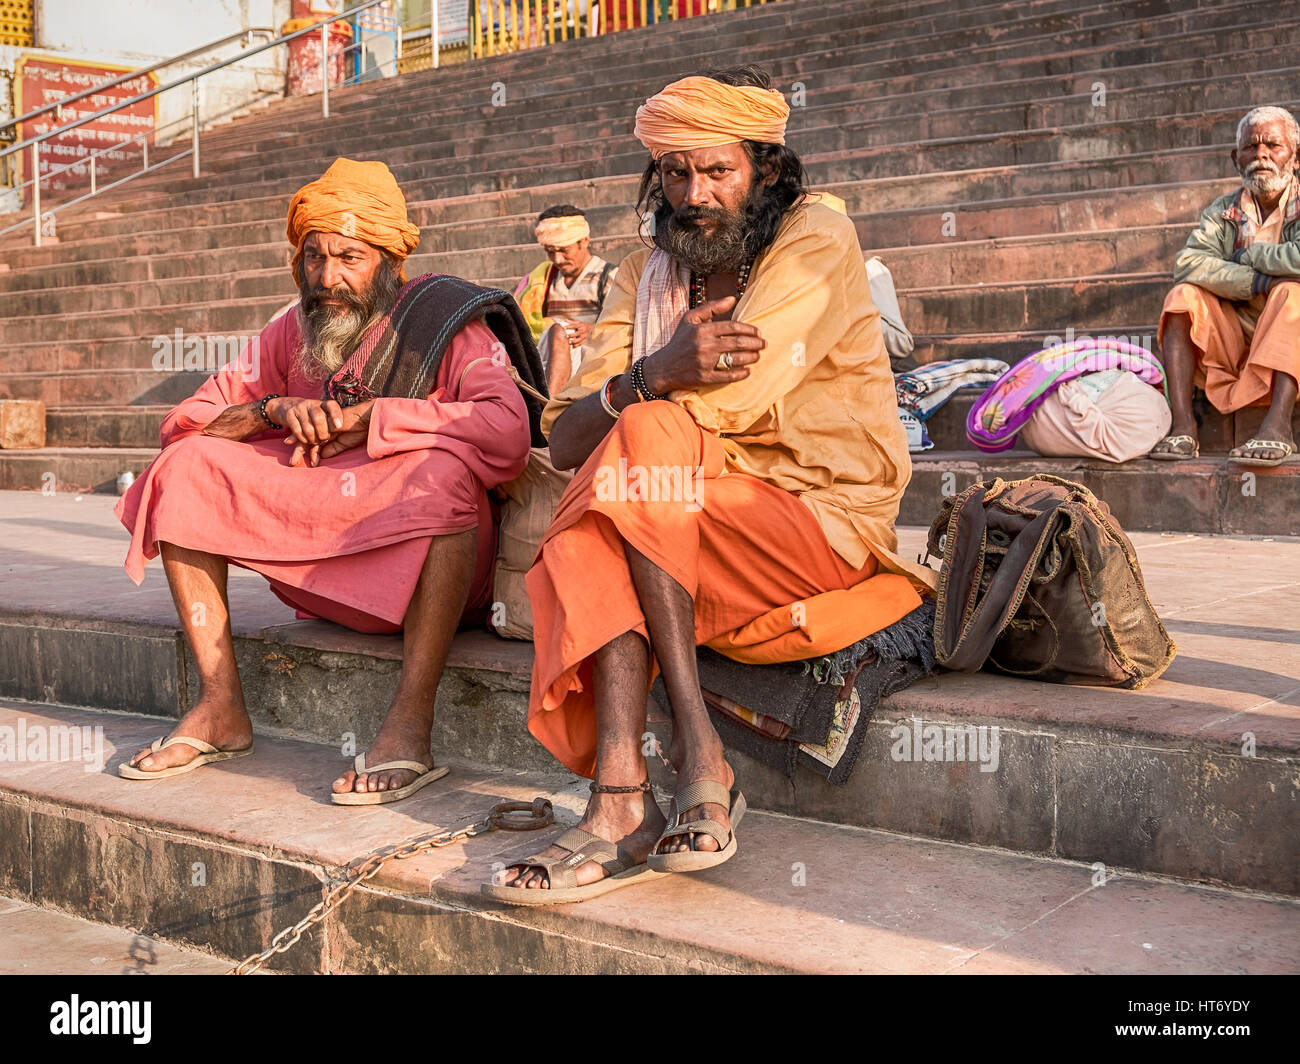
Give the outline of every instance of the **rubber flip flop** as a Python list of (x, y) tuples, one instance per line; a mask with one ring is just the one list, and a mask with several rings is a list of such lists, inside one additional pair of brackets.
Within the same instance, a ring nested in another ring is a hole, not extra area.
[(123, 778), (134, 780), (145, 780), (166, 778), (190, 772), (204, 765), (245, 756), (253, 752), (252, 745), (239, 750), (221, 750), (202, 740), (186, 736), (177, 735), (156, 739), (151, 745), (151, 751), (155, 753), (170, 746), (184, 744), (199, 750), (200, 754), (185, 764), (157, 770), (144, 770), (125, 763), (119, 765), (119, 775)]
[(361, 753), (354, 758), (354, 769), (358, 775), (400, 769), (408, 770), (419, 774), (415, 780), (404, 786), (386, 791), (362, 792), (350, 791), (338, 793), (331, 792), (331, 800), (334, 804), (347, 805), (368, 805), (387, 804), (407, 798), (425, 786), (447, 775), (450, 770), (447, 766), (429, 768), (419, 762), (407, 760), (395, 760), (371, 767), (366, 767), (365, 754)]
[[(567, 857), (544, 859), (537, 855), (511, 863), (506, 867), (536, 868), (546, 872), (549, 885), (545, 888), (525, 888), (485, 882), (480, 888), (483, 895), (507, 904), (532, 906), (575, 903), (641, 882), (662, 878), (645, 863), (635, 863), (629, 854), (614, 843), (575, 827), (562, 834), (553, 844), (572, 851)], [(609, 873), (606, 877), (584, 886), (576, 885), (576, 869), (588, 861), (596, 861)]]
[[(717, 781), (700, 781), (688, 785), (674, 795), (669, 824), (664, 830), (648, 858), (648, 864), (654, 870), (665, 873), (699, 871), (722, 864), (734, 856), (738, 849), (734, 830), (743, 817), (747, 807), (743, 794), (737, 788), (730, 791)], [(667, 839), (692, 833), (707, 834), (717, 841), (719, 849), (715, 851), (688, 850), (659, 853), (658, 849)], [(704, 804), (727, 805), (731, 830), (711, 818), (681, 823), (681, 812)]]

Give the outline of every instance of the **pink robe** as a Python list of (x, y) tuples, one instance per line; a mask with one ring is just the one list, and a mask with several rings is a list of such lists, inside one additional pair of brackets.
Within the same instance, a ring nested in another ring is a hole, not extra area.
[(230, 406), (259, 400), (268, 393), (319, 398), (322, 382), (307, 380), (293, 365), (300, 334), (296, 307), (271, 321), (257, 338), (256, 359), (246, 355), (223, 368), (168, 414), (161, 428), (162, 451), (119, 502), (116, 512), (132, 536), (124, 568), (137, 585), (143, 581), (145, 561), (157, 555), (160, 541), (219, 555), (266, 576), (278, 597), (304, 614), (322, 617), (361, 631), (399, 631), (433, 536), (478, 529), (476, 569), (465, 614), (467, 624), (489, 605), (496, 550), (496, 523), (486, 490), (519, 475), (529, 457), (530, 431), (524, 399), (502, 366), (491, 361), (495, 337), (485, 325), (472, 322), (455, 336), (439, 368), (434, 392), (426, 399), (378, 398), (373, 407), (367, 443), (310, 466), (290, 467), (284, 430), (271, 430), (240, 442), (202, 434), (203, 428)]

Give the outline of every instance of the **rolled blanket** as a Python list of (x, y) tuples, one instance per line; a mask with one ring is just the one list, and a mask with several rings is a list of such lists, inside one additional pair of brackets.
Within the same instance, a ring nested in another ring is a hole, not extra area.
[(894, 376), (898, 405), (922, 421), (927, 420), (958, 391), (971, 387), (984, 387), (1009, 371), (1007, 363), (993, 359), (965, 359), (930, 363)]
[(1014, 447), (1018, 433), (1048, 395), (1061, 384), (1085, 374), (1115, 369), (1129, 370), (1148, 384), (1159, 387), (1164, 383), (1163, 369), (1153, 354), (1141, 347), (1120, 340), (1084, 338), (1067, 344), (1048, 347), (1028, 356), (1009, 370), (985, 392), (971, 409), (967, 419), (967, 436), (973, 445), (986, 452), (994, 453)]
[[(892, 625), (830, 655), (804, 661), (769, 665), (741, 664), (706, 647), (696, 648), (701, 688), (712, 719), (724, 744), (792, 777), (800, 763), (836, 785), (849, 779), (866, 734), (866, 725), (881, 698), (911, 685), (934, 668), (933, 624), (935, 611), (933, 599), (927, 601)], [(651, 689), (656, 701), (671, 715), (670, 703), (661, 676)]]

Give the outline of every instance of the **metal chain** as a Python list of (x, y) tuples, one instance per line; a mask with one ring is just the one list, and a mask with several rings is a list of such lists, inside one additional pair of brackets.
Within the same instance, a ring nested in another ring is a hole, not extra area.
[[(230, 975), (250, 975), (277, 953), (284, 953), (296, 943), (307, 930), (327, 917), (361, 884), (371, 878), (389, 861), (404, 859), (497, 829), (512, 831), (536, 830), (551, 825), (554, 819), (552, 802), (538, 796), (531, 803), (504, 801), (494, 805), (485, 819), (456, 830), (418, 837), (395, 847), (378, 850), (367, 857), (340, 883), (329, 889), (322, 900), (310, 910), (304, 918), (276, 934), (267, 948), (260, 953), (252, 954), (226, 973)], [(511, 817), (511, 813), (526, 813), (523, 818)]]

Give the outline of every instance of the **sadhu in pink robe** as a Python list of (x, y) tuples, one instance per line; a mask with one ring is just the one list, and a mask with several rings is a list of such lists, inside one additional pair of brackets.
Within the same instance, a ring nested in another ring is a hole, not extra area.
[(259, 400), (268, 393), (319, 398), (323, 382), (306, 379), (294, 365), (300, 334), (297, 306), (274, 319), (257, 338), (256, 358), (243, 357), (223, 368), (168, 414), (161, 427), (162, 452), (121, 499), (115, 512), (133, 535), (124, 567), (138, 585), (160, 541), (222, 556), (267, 577), (276, 596), (305, 615), (319, 616), (364, 632), (398, 632), (434, 536), (478, 529), (476, 570), (462, 624), (478, 623), (489, 605), (496, 548), (496, 519), (486, 490), (519, 475), (528, 459), (530, 440), (528, 413), (518, 388), (492, 356), (495, 336), (479, 321), (466, 325), (451, 341), (428, 399), (378, 398), (373, 407), (367, 443), (311, 466), (290, 467), (285, 430), (270, 430), (241, 442), (201, 434), (204, 427), (230, 406)]

